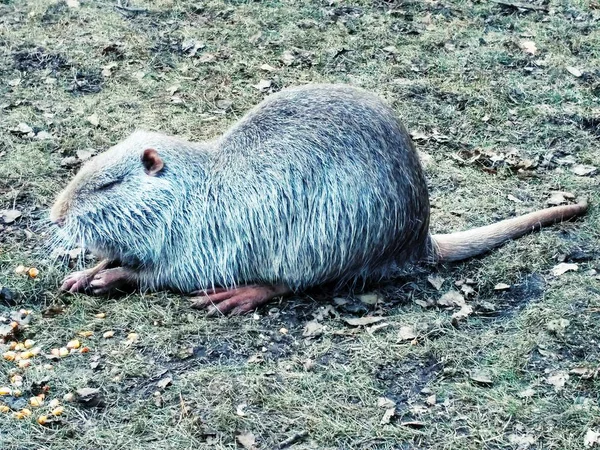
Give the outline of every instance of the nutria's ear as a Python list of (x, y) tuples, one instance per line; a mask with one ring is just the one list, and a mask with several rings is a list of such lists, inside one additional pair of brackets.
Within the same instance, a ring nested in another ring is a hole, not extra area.
[(141, 159), (143, 165), (145, 169), (146, 174), (153, 176), (157, 175), (164, 167), (164, 163), (158, 154), (156, 150), (149, 148), (143, 151)]

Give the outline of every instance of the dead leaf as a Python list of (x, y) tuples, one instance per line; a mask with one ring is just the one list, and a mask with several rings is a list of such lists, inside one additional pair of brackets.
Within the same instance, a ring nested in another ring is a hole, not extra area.
[(384, 397), (379, 397), (377, 402), (377, 406), (380, 408), (385, 408), (387, 409), (395, 407), (396, 403), (392, 400), (388, 398)]
[(356, 318), (351, 318), (347, 317), (342, 319), (349, 325), (354, 326), (364, 326), (379, 322), (385, 319), (383, 317), (375, 316), (364, 316), (366, 317)]
[(437, 290), (439, 291), (444, 283), (445, 279), (438, 275), (429, 275), (427, 279), (430, 284)]
[(303, 333), (303, 337), (314, 337), (318, 336), (322, 334), (324, 330), (324, 326), (315, 320), (313, 320), (306, 323)]
[(92, 125), (96, 127), (100, 126), (99, 125), (99, 119), (97, 114), (95, 113), (91, 115), (85, 119)]
[(569, 73), (576, 77), (581, 77), (583, 74), (583, 72), (579, 69), (575, 67), (571, 66), (567, 66), (566, 69)]
[(598, 377), (600, 374), (600, 367), (596, 368), (596, 369), (585, 367), (577, 367), (570, 370), (569, 374), (581, 377), (583, 379), (592, 379)]
[(266, 92), (270, 89), (272, 85), (272, 81), (270, 80), (261, 79), (257, 84), (253, 85), (252, 86), (261, 92)]
[(15, 127), (9, 130), (14, 134), (29, 135), (29, 134), (33, 135), (33, 129), (28, 124), (24, 123), (20, 123)]
[(428, 396), (425, 401), (426, 404), (430, 406), (434, 406), (436, 404), (437, 400), (436, 395), (434, 394), (429, 396)]
[(398, 48), (392, 45), (393, 46), (388, 46), (383, 48), (383, 49), (386, 53), (395, 54), (399, 53), (399, 52)]
[(424, 168), (428, 168), (428, 167), (431, 163), (433, 161), (433, 157), (429, 154), (419, 150), (417, 153), (418, 153), (419, 159), (421, 163), (421, 164)]
[(566, 328), (570, 325), (570, 321), (566, 319), (555, 319), (550, 321), (549, 321), (546, 326), (547, 330), (553, 332), (558, 335), (563, 335)]
[(384, 413), (380, 421), (380, 424), (383, 425), (389, 424), (391, 419), (395, 414), (395, 406), (391, 408), (387, 409)]
[(8, 81), (8, 85), (12, 87), (15, 87), (21, 84), (21, 79), (17, 78), (18, 79), (12, 79)]
[(586, 176), (595, 174), (597, 170), (597, 168), (593, 166), (589, 165), (578, 164), (571, 167), (571, 171), (577, 175), (580, 176)]
[(80, 3), (79, 0), (66, 0), (66, 3), (69, 8), (71, 8), (75, 9), (80, 7)]
[(531, 388), (528, 388), (522, 391), (517, 394), (520, 398), (530, 398), (534, 396), (536, 392), (535, 391), (535, 390)]
[(569, 271), (578, 271), (579, 267), (578, 264), (574, 263), (560, 263), (552, 268), (551, 273), (555, 276), (560, 276)]
[(273, 72), (277, 70), (276, 68), (268, 64), (264, 64), (260, 66), (260, 68), (261, 70), (269, 72)]
[(588, 429), (585, 435), (584, 440), (584, 446), (587, 447), (591, 447), (595, 445), (595, 444), (599, 444), (600, 446), (600, 432), (590, 429)]
[(475, 294), (475, 290), (469, 285), (465, 284), (462, 287), (461, 285), (461, 290), (465, 297), (468, 297)]
[(531, 435), (522, 435), (512, 434), (507, 437), (510, 443), (517, 446), (519, 450), (525, 449), (529, 447), (535, 443), (535, 437)]
[(91, 149), (92, 150), (88, 149), (89, 150), (77, 150), (76, 153), (77, 158), (81, 161), (85, 161), (89, 159), (95, 154), (95, 150)]
[(100, 390), (95, 388), (83, 388), (76, 390), (76, 392), (78, 401), (86, 406), (97, 406), (102, 403), (102, 399), (100, 394)]
[(102, 75), (105, 77), (111, 77), (112, 75), (112, 70), (117, 67), (118, 67), (118, 63), (114, 62), (111, 62), (103, 67), (102, 71)]
[(53, 137), (49, 132), (42, 130), (43, 131), (39, 131), (35, 136), (35, 139), (42, 140), (49, 140), (53, 138)]
[(494, 290), (499, 291), (510, 289), (511, 285), (504, 283), (499, 283), (494, 286)]
[(367, 293), (369, 294), (364, 294), (360, 295), (357, 297), (362, 303), (370, 305), (375, 305), (378, 303), (379, 299), (378, 295), (373, 293)]
[(557, 373), (551, 376), (546, 379), (546, 383), (554, 386), (555, 391), (559, 391), (562, 390), (566, 383), (569, 379), (569, 375), (565, 372), (557, 372)]
[(10, 209), (12, 210), (4, 210), (0, 211), (0, 216), (5, 224), (10, 224), (22, 216), (22, 212), (18, 210), (14, 209)]
[(219, 100), (216, 102), (216, 106), (220, 109), (224, 111), (231, 109), (231, 108), (233, 105), (233, 101), (228, 99), (223, 99), (225, 100)]
[(457, 306), (461, 306), (465, 305), (465, 301), (463, 296), (458, 292), (454, 290), (451, 290), (442, 295), (442, 296), (437, 302), (438, 305), (443, 306), (450, 306), (448, 307)]
[(524, 202), (520, 199), (514, 196), (509, 194), (507, 197), (507, 199), (512, 201), (516, 203), (522, 203)]
[(555, 191), (550, 193), (550, 198), (545, 202), (549, 205), (554, 206), (563, 204), (567, 203), (567, 199), (574, 199), (575, 197), (572, 193), (559, 191)]
[(172, 384), (173, 380), (172, 377), (168, 376), (157, 382), (157, 387), (164, 390), (165, 388), (171, 384)]
[(524, 40), (519, 43), (519, 47), (526, 53), (530, 54), (531, 55), (535, 55), (537, 52), (537, 48), (535, 42), (530, 40)]
[(252, 432), (245, 432), (236, 436), (238, 442), (247, 450), (253, 450), (257, 447), (255, 447), (256, 439)]
[(213, 62), (216, 60), (216, 55), (212, 53), (206, 52), (202, 54), (198, 60), (200, 63), (205, 64)]
[(236, 409), (236, 414), (241, 417), (247, 416), (246, 415), (246, 413), (244, 411), (244, 410), (247, 406), (247, 404), (243, 403), (241, 404), (239, 404)]
[(289, 51), (285, 51), (282, 55), (281, 57), (281, 61), (286, 65), (289, 66), (293, 64), (296, 58), (293, 53)]
[(478, 369), (471, 372), (470, 379), (480, 384), (487, 385), (492, 385), (493, 383), (492, 376), (490, 372), (488, 370), (484, 369)]
[(462, 306), (460, 310), (452, 314), (452, 317), (453, 321), (459, 321), (465, 319), (472, 314), (473, 310), (472, 306), (470, 305), (466, 305), (466, 304)]
[(413, 326), (402, 326), (399, 331), (398, 336), (399, 339), (403, 341), (416, 339), (417, 335)]

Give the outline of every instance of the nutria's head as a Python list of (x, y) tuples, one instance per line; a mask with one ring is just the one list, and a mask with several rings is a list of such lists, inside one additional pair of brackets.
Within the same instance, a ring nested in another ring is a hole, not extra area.
[(175, 154), (157, 135), (137, 131), (127, 139), (87, 162), (57, 198), (50, 212), (50, 219), (61, 227), (64, 238), (74, 245), (86, 247), (103, 257), (144, 264), (150, 248), (158, 246), (169, 225), (174, 205), (173, 194), (177, 188), (173, 186), (174, 178), (169, 167), (169, 160)]

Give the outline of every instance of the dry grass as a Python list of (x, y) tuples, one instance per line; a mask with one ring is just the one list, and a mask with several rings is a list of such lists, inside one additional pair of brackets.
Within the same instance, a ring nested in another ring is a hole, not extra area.
[[(235, 435), (248, 430), (256, 436), (258, 449), (272, 449), (298, 431), (309, 434), (292, 449), (518, 449), (517, 439), (532, 436), (531, 449), (581, 449), (587, 428), (600, 429), (600, 382), (572, 376), (560, 392), (544, 382), (548, 376), (577, 367), (597, 367), (600, 354), (600, 282), (587, 271), (600, 268), (598, 177), (579, 177), (556, 161), (566, 157), (599, 167), (600, 13), (598, 1), (549, 1), (550, 11), (518, 10), (491, 2), (437, 0), (392, 2), (363, 0), (349, 4), (333, 1), (137, 1), (138, 12), (115, 8), (115, 1), (81, 0), (81, 8), (69, 8), (65, 2), (0, 0), (0, 210), (16, 206), (24, 215), (12, 226), (0, 226), (0, 283), (19, 295), (19, 306), (34, 310), (34, 320), (27, 334), (48, 349), (61, 345), (85, 328), (95, 331), (90, 354), (65, 358), (49, 373), (39, 361), (26, 371), (23, 397), (28, 398), (33, 383), (48, 376), (53, 397), (87, 386), (100, 388), (106, 405), (94, 409), (69, 403), (61, 423), (50, 427), (0, 414), (1, 449), (236, 448)], [(208, 319), (189, 308), (185, 298), (165, 293), (114, 299), (59, 295), (56, 284), (68, 268), (49, 263), (44, 251), (46, 214), (54, 195), (73, 173), (59, 162), (81, 149), (103, 150), (137, 128), (157, 130), (191, 139), (205, 139), (222, 132), (265, 95), (253, 87), (261, 79), (272, 79), (275, 89), (307, 82), (346, 82), (374, 90), (390, 102), (411, 131), (427, 136), (416, 144), (433, 158), (427, 169), (434, 206), (434, 231), (458, 230), (543, 207), (553, 189), (588, 197), (593, 206), (587, 218), (523, 238), (479, 259), (435, 270), (447, 280), (442, 293), (458, 280), (473, 278), (475, 314), (457, 328), (451, 324), (451, 312), (418, 306), (417, 301), (436, 300), (441, 294), (426, 283), (426, 274), (409, 275), (375, 288), (385, 300), (378, 308), (390, 325), (374, 333), (349, 328), (339, 317), (353, 314), (343, 307), (329, 308), (331, 296), (317, 292), (260, 309), (258, 318)], [(492, 173), (476, 163), (462, 163), (454, 157), (477, 151), (503, 153), (516, 149), (520, 158), (538, 161), (537, 167), (523, 175), (500, 163)], [(9, 132), (21, 122), (53, 134), (53, 140), (41, 141)], [(379, 424), (384, 411), (376, 405), (381, 395), (396, 401), (397, 413), (389, 425)], [(561, 259), (579, 261), (580, 270), (555, 279), (549, 270)], [(303, 338), (303, 326), (317, 314), (326, 329), (320, 338)], [(415, 324), (420, 336), (414, 346), (397, 340), (398, 329)], [(18, 264), (39, 266), (40, 278), (31, 281), (13, 273)], [(492, 373), (493, 385), (477, 385), (469, 376), (482, 368)], [(571, 321), (562, 336), (547, 330), (548, 323), (559, 318)], [(181, 46), (192, 39), (205, 45), (191, 59)], [(538, 53), (531, 57), (518, 46), (523, 39), (535, 41)], [(0, 362), (0, 386), (7, 384), (12, 363)], [(64, 305), (64, 312), (53, 317), (41, 317), (50, 305)], [(140, 335), (139, 343), (128, 347), (122, 342), (132, 330)], [(502, 281), (513, 286), (502, 294), (492, 288)], [(156, 383), (168, 375), (174, 382), (162, 390)], [(287, 50), (296, 57), (290, 66), (281, 60)], [(216, 104), (231, 99), (233, 107), (223, 112)], [(85, 119), (94, 113), (101, 119), (97, 128)], [(581, 78), (567, 72), (568, 65), (583, 70)], [(529, 399), (518, 394), (531, 386), (536, 394)], [(112, 341), (100, 337), (105, 330), (117, 331)], [(103, 67), (115, 62), (111, 77), (102, 74)], [(437, 396), (434, 407), (424, 404), (431, 392)], [(170, 89), (176, 85), (180, 103), (173, 102)], [(259, 69), (265, 63), (277, 68), (273, 73)], [(421, 421), (422, 427), (403, 426), (403, 422)], [(107, 313), (105, 321), (93, 318), (100, 310)], [(100, 365), (89, 367), (94, 356)], [(235, 412), (244, 403), (243, 416)]]

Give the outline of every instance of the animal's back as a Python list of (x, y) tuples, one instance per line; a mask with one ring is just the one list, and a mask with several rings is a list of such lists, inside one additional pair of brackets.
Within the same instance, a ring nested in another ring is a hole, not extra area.
[(349, 281), (356, 278), (383, 275), (392, 263), (415, 259), (421, 256), (427, 242), (429, 205), (425, 180), (415, 151), (406, 132), (390, 108), (375, 96), (361, 90), (345, 86), (313, 85), (284, 91), (270, 97), (251, 111), (220, 140), (209, 171), (215, 211), (219, 211), (219, 238), (222, 246), (221, 273), (233, 279), (214, 280), (220, 284), (252, 282), (286, 283), (294, 290), (330, 281)]

